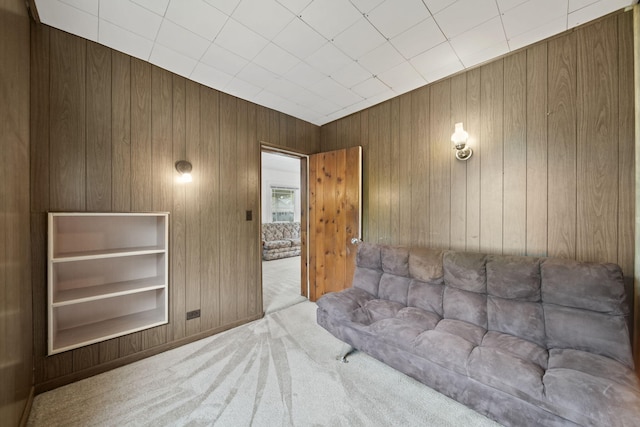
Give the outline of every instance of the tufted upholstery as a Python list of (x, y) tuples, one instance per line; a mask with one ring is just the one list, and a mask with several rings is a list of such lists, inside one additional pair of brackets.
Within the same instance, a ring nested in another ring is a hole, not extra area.
[(616, 426), (635, 425), (640, 417), (640, 386), (635, 375), (626, 320), (627, 311), (621, 270), (613, 264), (582, 263), (564, 259), (490, 255), (415, 248), (399, 248), (362, 243), (359, 249), (352, 288), (336, 293), (327, 294), (318, 300), (318, 322), (337, 337), (506, 425), (569, 425)]
[(290, 223), (262, 223), (263, 260), (270, 260), (300, 255), (301, 242), (300, 237), (300, 222), (294, 222)]

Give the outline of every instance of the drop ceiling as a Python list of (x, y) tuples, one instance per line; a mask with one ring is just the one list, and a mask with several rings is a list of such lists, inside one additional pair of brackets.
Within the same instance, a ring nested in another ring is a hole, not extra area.
[(36, 0), (36, 8), (42, 23), (88, 39), (146, 61), (207, 86), (318, 125), (332, 121), (461, 71), (633, 4), (636, 0)]

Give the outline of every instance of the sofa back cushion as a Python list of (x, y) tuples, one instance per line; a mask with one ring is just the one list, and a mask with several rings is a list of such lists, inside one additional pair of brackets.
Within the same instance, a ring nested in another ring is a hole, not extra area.
[(381, 261), (383, 272), (398, 276), (409, 277), (409, 249), (404, 247), (383, 246), (381, 249)]
[(486, 255), (477, 253), (455, 252), (450, 251), (443, 254), (443, 275), (445, 287), (443, 298), (443, 318), (461, 320), (487, 329), (488, 325), (487, 315), (486, 274)]
[(633, 369), (633, 360), (625, 316), (628, 312), (624, 297), (625, 293), (622, 273), (619, 267), (613, 264), (579, 262), (571, 260), (549, 258), (541, 264), (542, 292), (548, 349), (559, 348), (582, 350), (606, 356), (615, 359)]

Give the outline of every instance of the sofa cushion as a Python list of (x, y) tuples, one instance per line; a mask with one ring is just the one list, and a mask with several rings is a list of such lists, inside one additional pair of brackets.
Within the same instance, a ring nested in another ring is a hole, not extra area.
[(377, 297), (379, 284), (382, 273), (380, 270), (376, 270), (358, 266), (355, 270), (353, 279), (352, 284), (353, 287), (361, 289)]
[(545, 347), (536, 344), (512, 335), (494, 331), (488, 331), (483, 338), (481, 345), (484, 347), (496, 348), (511, 352), (516, 356), (533, 363), (544, 369), (548, 367), (549, 354)]
[(383, 319), (394, 318), (399, 311), (404, 307), (404, 305), (396, 302), (379, 299), (373, 299), (366, 302), (363, 308), (367, 315), (369, 320), (369, 324), (379, 321)]
[(541, 303), (531, 302), (524, 302), (489, 296), (487, 303), (488, 329), (494, 331), (498, 331), (519, 337), (542, 346), (546, 346), (544, 315)]
[(265, 249), (273, 249), (290, 248), (291, 246), (291, 241), (287, 240), (270, 240), (264, 242), (263, 247)]
[(482, 343), (484, 335), (486, 334), (487, 330), (471, 323), (458, 320), (448, 319), (442, 319), (435, 328), (436, 331), (444, 332), (461, 337), (475, 345), (479, 345)]
[(550, 304), (544, 304), (544, 308), (547, 342), (548, 349), (561, 348), (566, 348), (586, 351), (606, 356), (616, 360), (630, 368), (634, 366), (629, 340), (626, 321), (624, 317)]
[(368, 301), (372, 300), (374, 296), (367, 292), (361, 289), (352, 287), (339, 292), (332, 292), (324, 295), (318, 299), (317, 304), (319, 308), (327, 312), (329, 316), (339, 321), (354, 322), (359, 322), (362, 320), (358, 317), (358, 311), (362, 309)]
[(488, 294), (507, 299), (515, 299), (535, 302), (540, 301), (540, 294), (541, 296), (540, 260), (534, 257), (516, 256), (488, 256), (486, 265), (487, 283), (487, 290)]
[(427, 283), (442, 283), (443, 277), (443, 266), (442, 261), (444, 252), (440, 250), (436, 250), (425, 248), (411, 248), (409, 254), (409, 272), (411, 277)]
[(381, 256), (381, 246), (365, 242), (361, 242), (358, 247), (356, 258), (356, 266), (372, 269), (380, 270), (382, 269)]
[(394, 274), (383, 273), (379, 283), (378, 296), (380, 298), (400, 303), (406, 306), (407, 304), (407, 297), (411, 278), (406, 277), (393, 275)]
[(552, 258), (546, 260), (541, 264), (542, 290), (543, 302), (548, 303), (618, 315), (624, 315), (629, 312), (625, 303), (625, 289), (620, 268), (613, 264), (599, 264)]
[(545, 372), (539, 365), (521, 357), (511, 351), (496, 347), (479, 346), (475, 348), (469, 358), (468, 373), (470, 377), (504, 392), (530, 401), (532, 398), (538, 401), (543, 399), (544, 388), (542, 378)]
[(549, 369), (562, 368), (577, 370), (591, 375), (606, 378), (616, 383), (625, 385), (640, 391), (640, 383), (633, 370), (618, 362), (603, 356), (578, 350), (568, 349), (554, 349), (549, 352)]
[(486, 293), (486, 255), (477, 253), (453, 252), (446, 252), (443, 257), (444, 275), (444, 281), (446, 285), (468, 291), (480, 293)]
[(299, 238), (291, 238), (287, 240), (289, 240), (291, 244), (291, 246), (295, 246), (297, 247), (301, 246), (301, 239)]
[(474, 343), (466, 340), (462, 337), (443, 331), (438, 331), (437, 328), (433, 330), (428, 330), (416, 337), (414, 350), (415, 354), (430, 361), (455, 372), (461, 375), (467, 376), (467, 364), (468, 358), (474, 348), (476, 347)]
[(487, 317), (487, 295), (473, 292), (470, 292), (446, 286), (444, 290), (443, 301), (443, 317), (447, 319), (453, 319), (465, 321), (487, 329), (488, 324)]
[(395, 317), (381, 320), (371, 324), (370, 330), (376, 337), (385, 342), (406, 351), (412, 351), (416, 337), (425, 331), (433, 329), (438, 323), (440, 319), (439, 316), (414, 307), (407, 307), (398, 311)]
[(444, 286), (441, 284), (435, 284), (423, 282), (415, 279), (412, 279), (409, 286), (407, 301), (407, 305), (436, 313), (441, 317), (443, 314), (443, 298)]
[(382, 268), (385, 273), (389, 273), (394, 275), (408, 277), (409, 275), (409, 248), (386, 246), (381, 248), (381, 258)]
[(550, 359), (550, 367), (544, 375), (544, 382), (545, 392), (548, 402), (553, 405), (558, 414), (584, 425), (603, 426), (632, 426), (638, 424), (638, 403), (640, 399), (640, 390), (625, 384), (621, 384), (611, 379), (598, 374), (594, 375), (595, 367), (574, 369), (575, 363), (563, 368), (559, 366), (553, 353)]

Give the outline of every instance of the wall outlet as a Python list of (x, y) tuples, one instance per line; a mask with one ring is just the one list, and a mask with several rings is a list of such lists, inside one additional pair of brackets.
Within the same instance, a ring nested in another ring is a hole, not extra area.
[(192, 319), (199, 318), (201, 314), (200, 308), (196, 310), (190, 311), (186, 313), (186, 320), (190, 320)]
[(247, 210), (246, 213), (246, 221), (252, 221), (252, 212), (251, 210)]

